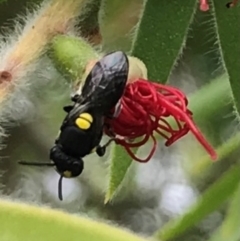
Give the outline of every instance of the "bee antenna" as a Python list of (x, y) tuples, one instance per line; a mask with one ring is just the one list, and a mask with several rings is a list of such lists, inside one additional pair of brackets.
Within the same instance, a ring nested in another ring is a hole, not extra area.
[(61, 175), (59, 179), (58, 186), (58, 196), (61, 201), (63, 200), (62, 189), (62, 184), (63, 176)]
[(36, 166), (51, 166), (51, 167), (56, 165), (53, 163), (46, 163), (36, 162), (32, 162), (20, 161), (17, 163), (21, 165)]

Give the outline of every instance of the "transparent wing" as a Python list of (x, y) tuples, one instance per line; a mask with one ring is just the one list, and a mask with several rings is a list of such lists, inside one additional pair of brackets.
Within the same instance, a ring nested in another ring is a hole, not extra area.
[(91, 109), (92, 111), (104, 114), (110, 111), (117, 103), (121, 97), (123, 95), (128, 76), (129, 64), (127, 56), (121, 51), (117, 51), (109, 54), (105, 56), (99, 61), (95, 65), (87, 77), (81, 93), (74, 106), (72, 110), (68, 113), (68, 119), (80, 113), (85, 109)]
[(99, 61), (95, 65), (87, 77), (84, 85), (82, 89), (82, 98), (81, 102), (86, 103), (88, 102), (93, 103), (94, 107), (99, 108), (104, 112), (110, 111), (109, 109), (113, 108), (121, 97), (123, 95), (128, 76), (129, 64), (127, 56), (121, 51), (117, 51), (109, 54), (105, 56)]

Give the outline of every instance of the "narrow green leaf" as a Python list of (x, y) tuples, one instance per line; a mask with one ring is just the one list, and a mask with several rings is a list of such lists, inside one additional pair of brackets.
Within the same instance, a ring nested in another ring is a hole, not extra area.
[(149, 74), (149, 80), (165, 83), (167, 81), (176, 60), (184, 47), (188, 29), (192, 21), (197, 5), (198, 0), (174, 0), (168, 1), (166, 0), (159, 2), (159, 0), (146, 0), (145, 6), (141, 20), (139, 24), (133, 44), (131, 54), (141, 59), (146, 64)]
[[(130, 55), (137, 57), (143, 61), (146, 65), (148, 70), (149, 79), (158, 82), (165, 83), (167, 80), (178, 56), (184, 46), (187, 33), (190, 24), (195, 13), (197, 0), (186, 0), (182, 1), (176, 0), (171, 1), (163, 0), (160, 4), (158, 0), (147, 0), (145, 3), (141, 19), (138, 26)], [(127, 155), (124, 149), (115, 145), (112, 146), (111, 167), (109, 189), (105, 201), (110, 200), (118, 189), (123, 180), (128, 169), (131, 164), (131, 157)], [(138, 149), (135, 149), (136, 154)]]
[[(143, 61), (146, 65), (148, 70), (149, 79), (163, 83), (165, 83), (167, 80), (175, 63), (176, 59), (184, 46), (188, 28), (195, 13), (197, 0), (181, 0), (183, 1), (175, 0), (169, 1), (165, 0), (160, 2), (157, 0), (147, 0), (145, 3), (141, 19), (138, 26), (130, 55), (137, 57)], [(105, 198), (105, 202), (111, 200), (118, 190), (125, 177), (126, 173), (130, 166), (132, 161), (131, 157), (127, 155), (123, 148), (114, 144), (112, 145), (111, 156), (110, 182), (108, 185), (108, 190)], [(137, 147), (134, 152), (137, 153)]]
[(221, 207), (225, 201), (227, 201), (236, 189), (240, 180), (239, 170), (240, 166), (236, 165), (230, 169), (221, 177), (205, 191), (198, 201), (184, 215), (171, 221), (164, 226), (156, 233), (156, 237), (163, 241), (171, 240), (174, 238), (178, 237), (214, 211)]
[(199, 90), (190, 95), (189, 96), (189, 109), (193, 111), (194, 120), (199, 124), (203, 122), (209, 121), (209, 119), (221, 113), (220, 109), (221, 110), (228, 107), (229, 104), (233, 105), (232, 104), (232, 95), (230, 85), (229, 83), (226, 75), (222, 75), (201, 87)]
[(240, 184), (239, 182), (238, 188), (233, 197), (227, 216), (222, 225), (217, 231), (210, 239), (209, 241), (239, 241), (240, 239)]
[[(237, 134), (233, 136), (226, 141), (219, 147), (215, 150), (218, 154), (217, 164), (222, 160), (229, 156), (231, 154), (239, 149), (240, 143), (240, 135), (238, 132)], [(208, 175), (208, 174), (207, 170), (214, 165), (210, 157), (206, 155), (206, 156), (195, 162), (191, 168), (189, 172), (189, 173), (192, 178), (192, 180), (195, 180), (199, 178), (200, 175), (201, 177), (202, 178)]]
[(98, 58), (98, 55), (90, 45), (81, 38), (73, 37), (62, 35), (57, 35), (53, 40), (50, 47), (49, 55), (55, 65), (64, 76), (66, 76), (72, 80), (75, 80), (83, 75), (85, 69), (87, 64), (90, 60)]
[(110, 166), (109, 181), (106, 194), (105, 197), (105, 201), (103, 202), (107, 203), (109, 201), (116, 195), (120, 188), (127, 171), (131, 165), (132, 161), (128, 154), (121, 146), (113, 144), (114, 146), (110, 151), (110, 164), (111, 162)]
[(63, 212), (54, 210), (49, 208), (39, 207), (13, 202), (1, 200), (0, 203), (0, 219), (1, 225), (0, 232), (1, 240), (22, 241), (50, 241), (55, 240), (60, 241), (64, 241), (68, 240), (73, 241), (121, 241), (125, 240), (134, 241), (144, 241), (144, 239), (124, 230), (96, 221), (81, 217), (74, 216)]
[(80, 29), (80, 35), (83, 37), (89, 38), (90, 36), (98, 33), (99, 31), (98, 13), (101, 5), (101, 1), (103, 0), (88, 0), (84, 9), (83, 10), (82, 15), (81, 13), (79, 21), (77, 25)]
[(132, 41), (130, 32), (131, 32), (133, 26), (137, 21), (139, 17), (140, 11), (144, 0), (123, 0), (119, 1), (115, 0), (102, 0), (101, 7), (99, 13), (99, 17), (100, 31), (102, 35), (102, 43), (104, 51), (111, 51), (118, 50), (129, 51), (131, 47), (131, 41)]
[(226, 8), (226, 0), (210, 0), (213, 2), (215, 13), (216, 25), (219, 41), (221, 53), (222, 60), (225, 68), (229, 76), (229, 80), (231, 85), (234, 99), (235, 106), (239, 116), (240, 110), (240, 85), (239, 64), (238, 60), (240, 55), (240, 33), (239, 29), (240, 15), (240, 7), (229, 8), (231, 9)]

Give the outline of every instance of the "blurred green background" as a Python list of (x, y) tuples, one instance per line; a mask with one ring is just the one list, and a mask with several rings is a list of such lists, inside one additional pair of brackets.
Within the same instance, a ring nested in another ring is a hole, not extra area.
[[(216, 147), (220, 154), (220, 161), (213, 164), (190, 134), (169, 148), (165, 147), (161, 140), (158, 144), (158, 149), (151, 161), (146, 164), (133, 163), (128, 173), (120, 193), (112, 203), (103, 204), (108, 178), (108, 166), (107, 157), (99, 158), (95, 155), (86, 158), (86, 169), (81, 177), (73, 180), (64, 180), (63, 186), (64, 202), (57, 200), (57, 182), (58, 176), (53, 169), (43, 168), (19, 167), (17, 160), (48, 160), (49, 150), (53, 143), (64, 115), (61, 106), (70, 102), (69, 97), (71, 90), (65, 79), (53, 68), (48, 59), (43, 58), (40, 63), (41, 68), (34, 78), (38, 79), (39, 85), (32, 87), (31, 93), (27, 97), (31, 102), (30, 109), (26, 110), (27, 114), (13, 122), (6, 124), (9, 136), (2, 141), (4, 145), (1, 151), (1, 194), (15, 199), (47, 205), (53, 208), (59, 208), (72, 213), (87, 215), (94, 218), (107, 220), (118, 224), (140, 234), (151, 236), (168, 222), (185, 213), (191, 205), (195, 203), (208, 188), (235, 164), (239, 162), (239, 136), (235, 136), (238, 131), (239, 127), (230, 98), (219, 99), (221, 108), (216, 112), (208, 113), (207, 118), (196, 115), (196, 121), (210, 142)], [(228, 95), (228, 81), (223, 68), (216, 42), (216, 35), (212, 29), (212, 12), (207, 13), (197, 10), (189, 31), (186, 46), (171, 75), (168, 83), (184, 90), (190, 97), (190, 107), (196, 105), (195, 101), (210, 99), (212, 93), (203, 90), (206, 85), (215, 81), (212, 87), (213, 93), (216, 88), (224, 85), (223, 90)], [(80, 18), (77, 25), (81, 26), (80, 33), (90, 41), (99, 51), (106, 52), (117, 50), (129, 52), (131, 48), (134, 30), (139, 18), (143, 4), (143, 0), (96, 0), (93, 7)], [(228, 208), (228, 202), (224, 202), (203, 218), (200, 222), (192, 223), (192, 227), (182, 235), (176, 236), (174, 240), (194, 241), (201, 240), (207, 240), (221, 225), (225, 219)], [(18, 16), (26, 14), (26, 8), (34, 8), (34, 4), (42, 1), (9, 0), (0, 5), (0, 23), (3, 28), (0, 32), (4, 33), (6, 26), (11, 28), (14, 24), (12, 20)], [(41, 85), (42, 78), (50, 80), (47, 85)], [(205, 105), (215, 105), (214, 101)], [(149, 145), (142, 151), (148, 151)], [(233, 240), (240, 241), (240, 237)], [(240, 207), (235, 211), (240, 212)]]

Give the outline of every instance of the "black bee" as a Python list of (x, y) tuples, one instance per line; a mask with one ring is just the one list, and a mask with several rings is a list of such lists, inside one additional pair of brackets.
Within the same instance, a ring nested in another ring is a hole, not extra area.
[(79, 176), (83, 171), (84, 165), (82, 158), (95, 151), (100, 156), (104, 156), (106, 147), (111, 141), (111, 140), (103, 146), (99, 146), (103, 135), (104, 123), (104, 117), (109, 115), (110, 111), (114, 108), (122, 96), (124, 92), (127, 81), (129, 68), (129, 64), (127, 56), (122, 51), (118, 51), (106, 55), (96, 63), (87, 77), (80, 94), (77, 94), (72, 97), (73, 105), (65, 106), (64, 110), (68, 113), (61, 126), (59, 135), (50, 151), (50, 158), (54, 163), (40, 163), (18, 162), (24, 165), (47, 166), (55, 166), (57, 171), (60, 175), (58, 193), (59, 191), (59, 199), (62, 200), (62, 178), (65, 177), (67, 178)]

